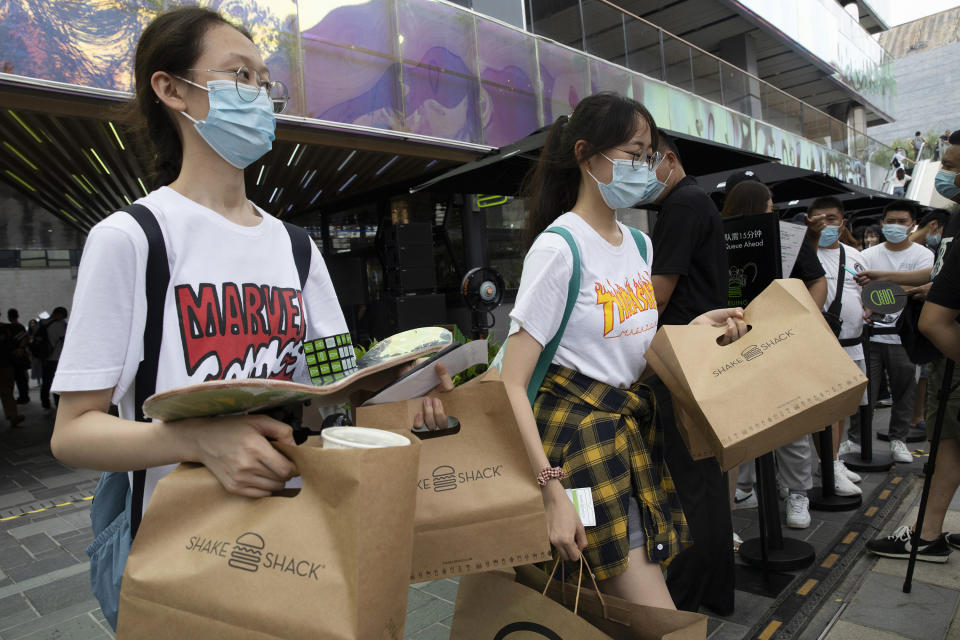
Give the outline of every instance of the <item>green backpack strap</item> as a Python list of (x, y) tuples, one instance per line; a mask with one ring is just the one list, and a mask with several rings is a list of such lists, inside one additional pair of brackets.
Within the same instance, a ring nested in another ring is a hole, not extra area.
[(629, 229), (639, 250), (641, 256), (644, 262), (647, 262), (647, 244), (643, 234), (640, 230), (633, 227), (626, 227)]
[(571, 277), (568, 286), (566, 305), (560, 325), (554, 337), (543, 349), (529, 381), (527, 392), (531, 406), (534, 404), (537, 394), (548, 369), (551, 364), (579, 295), (581, 280), (581, 264), (579, 251), (576, 243), (571, 233), (565, 228), (557, 226), (548, 228), (545, 232), (554, 233), (561, 236), (569, 245), (573, 260)]

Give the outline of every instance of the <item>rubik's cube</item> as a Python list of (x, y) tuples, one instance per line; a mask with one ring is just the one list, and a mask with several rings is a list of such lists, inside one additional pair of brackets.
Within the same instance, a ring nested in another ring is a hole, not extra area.
[(314, 385), (320, 386), (333, 383), (357, 371), (356, 359), (350, 333), (346, 333), (313, 340), (304, 341), (304, 352), (311, 379)]

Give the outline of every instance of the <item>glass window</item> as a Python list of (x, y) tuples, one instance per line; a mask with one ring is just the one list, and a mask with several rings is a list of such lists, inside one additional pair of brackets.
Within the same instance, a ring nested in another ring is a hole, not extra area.
[(524, 138), (542, 125), (535, 86), (539, 86), (533, 38), (528, 34), (508, 28), (491, 21), (477, 19), (478, 54), (481, 83), (481, 100), (484, 143), (497, 148)]
[(401, 79), (403, 90), (405, 129), (415, 133), (471, 142), (482, 142), (480, 87), (477, 78), (477, 52), (474, 21), (475, 16), (434, 0), (397, 0), (398, 27), (402, 61)]
[(528, 0), (528, 23), (534, 33), (579, 50), (583, 50), (583, 38), (580, 5), (578, 0)]

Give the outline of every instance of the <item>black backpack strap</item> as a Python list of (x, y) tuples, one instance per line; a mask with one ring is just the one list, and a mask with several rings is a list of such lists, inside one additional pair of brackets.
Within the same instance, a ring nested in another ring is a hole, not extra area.
[[(162, 231), (153, 213), (145, 206), (133, 204), (123, 209), (142, 227), (148, 243), (148, 254), (146, 268), (146, 289), (147, 309), (144, 333), (144, 356), (138, 368), (135, 381), (135, 420), (145, 421), (142, 409), (144, 401), (155, 393), (163, 329), (164, 305), (170, 277), (167, 253)], [(133, 474), (131, 517), (131, 536), (135, 537), (141, 520), (146, 474), (146, 470), (135, 470)]]
[(311, 259), (311, 245), (313, 241), (303, 228), (285, 221), (283, 223), (290, 238), (294, 260), (296, 265), (302, 290), (304, 290), (309, 274)]
[(835, 298), (828, 309), (828, 312), (839, 318), (842, 304), (842, 297), (845, 274), (845, 253), (843, 245), (840, 243), (839, 250), (839, 269), (838, 273)]

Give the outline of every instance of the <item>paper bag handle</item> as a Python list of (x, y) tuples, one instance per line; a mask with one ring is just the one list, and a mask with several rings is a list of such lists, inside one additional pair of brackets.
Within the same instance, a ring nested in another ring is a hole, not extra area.
[[(579, 571), (576, 596), (573, 610), (573, 614), (577, 614), (579, 603), (579, 598), (582, 587), (582, 580), (585, 567), (592, 580), (596, 594), (600, 602), (604, 618), (607, 618), (607, 607), (594, 575), (582, 553), (580, 556)], [(558, 567), (562, 562), (561, 558), (557, 558), (551, 572), (544, 589), (541, 595), (546, 595)], [(565, 599), (565, 576), (561, 571), (561, 594)]]

